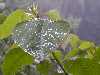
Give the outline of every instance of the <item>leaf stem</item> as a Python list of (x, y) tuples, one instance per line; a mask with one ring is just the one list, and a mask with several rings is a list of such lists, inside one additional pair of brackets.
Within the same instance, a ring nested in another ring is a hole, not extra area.
[(61, 63), (56, 57), (54, 53), (52, 52), (53, 57), (56, 61), (59, 66), (60, 66), (63, 71), (65, 75), (69, 75), (68, 74)]

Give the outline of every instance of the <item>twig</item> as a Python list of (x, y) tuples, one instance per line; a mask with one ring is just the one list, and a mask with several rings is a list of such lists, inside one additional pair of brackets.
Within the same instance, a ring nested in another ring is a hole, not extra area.
[(52, 52), (53, 57), (56, 61), (59, 66), (60, 66), (63, 71), (65, 75), (69, 75), (68, 74), (61, 63), (60, 62), (56, 57), (54, 53)]

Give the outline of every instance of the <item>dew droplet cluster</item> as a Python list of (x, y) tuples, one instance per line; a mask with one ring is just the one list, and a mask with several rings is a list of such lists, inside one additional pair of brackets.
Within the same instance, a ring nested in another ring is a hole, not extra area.
[(47, 58), (49, 50), (55, 50), (57, 48), (57, 44), (60, 42), (63, 42), (66, 35), (66, 38), (68, 34), (66, 33), (69, 33), (70, 29), (69, 25), (66, 23), (60, 24), (63, 22), (58, 21), (60, 22), (55, 22), (43, 19), (35, 19), (37, 20), (26, 21), (28, 22), (21, 23), (17, 26), (13, 32), (12, 37), (12, 38), (17, 45), (24, 49), (24, 51), (34, 56), (37, 60), (42, 61), (46, 56)]

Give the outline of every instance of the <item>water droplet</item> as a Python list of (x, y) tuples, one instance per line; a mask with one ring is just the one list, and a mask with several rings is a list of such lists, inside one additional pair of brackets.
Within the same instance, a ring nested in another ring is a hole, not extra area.
[(57, 72), (60, 73), (64, 73), (60, 66), (57, 65)]
[(36, 59), (37, 60), (41, 61), (45, 59), (45, 57), (49, 56), (48, 55), (48, 51), (49, 52), (48, 50), (54, 50), (57, 48), (57, 43), (61, 42), (65, 35), (65, 33), (67, 33), (68, 32), (70, 28), (68, 30), (67, 26), (68, 27), (66, 23), (65, 26), (66, 24), (66, 28), (64, 25), (64, 29), (59, 23), (52, 22), (48, 20), (44, 19), (46, 20), (40, 19), (36, 19), (34, 20), (33, 20), (22, 23), (16, 27), (13, 33), (12, 38), (15, 42), (17, 44), (22, 48), (26, 51), (24, 52), (26, 52), (34, 56)]

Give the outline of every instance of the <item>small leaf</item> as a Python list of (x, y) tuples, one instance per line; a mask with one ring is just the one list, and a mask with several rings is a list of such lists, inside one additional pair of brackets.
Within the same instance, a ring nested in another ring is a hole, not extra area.
[(3, 75), (15, 75), (17, 71), (18, 72), (23, 66), (28, 65), (33, 63), (33, 57), (23, 51), (23, 50), (19, 48), (15, 48), (11, 50), (10, 50), (5, 57), (4, 61), (3, 62), (2, 67)]
[(78, 36), (74, 34), (70, 34), (71, 38), (70, 41), (70, 45), (71, 43), (72, 48), (76, 48), (80, 43), (80, 40)]
[(100, 47), (99, 47), (97, 48), (96, 49), (96, 50), (93, 60), (96, 61), (100, 62)]
[(49, 18), (50, 19), (54, 21), (62, 20), (61, 19), (60, 13), (56, 10), (51, 10), (46, 13)]
[(49, 61), (45, 61), (47, 60), (43, 61), (39, 64), (37, 65), (37, 69), (41, 74), (42, 75), (48, 75), (50, 70), (51, 70), (52, 66), (50, 62), (49, 64)]
[(70, 59), (72, 57), (76, 56), (78, 53), (80, 49), (76, 48), (74, 49), (68, 52), (70, 53), (66, 54), (64, 60)]
[(79, 48), (82, 50), (85, 50), (89, 48), (94, 47), (94, 44), (90, 42), (86, 41), (84, 41), (80, 44)]
[(96, 50), (95, 47), (92, 47), (87, 50), (87, 55), (88, 53), (87, 57), (90, 59), (94, 58)]
[(60, 60), (62, 59), (62, 52), (57, 50), (53, 52), (56, 58)]
[(19, 10), (17, 10), (12, 13), (10, 13), (12, 14), (8, 16), (2, 25), (0, 25), (0, 39), (6, 38), (7, 37), (11, 34), (13, 30), (16, 26), (16, 24), (26, 20), (29, 19), (28, 16), (25, 15), (24, 11), (17, 9)]

